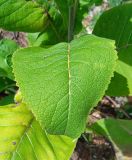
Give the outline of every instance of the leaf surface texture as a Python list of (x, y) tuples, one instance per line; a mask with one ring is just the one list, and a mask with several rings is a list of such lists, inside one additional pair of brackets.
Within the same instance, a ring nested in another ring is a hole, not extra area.
[(44, 129), (45, 127), (47, 131), (52, 134), (56, 134), (67, 135), (74, 138), (79, 136), (84, 131), (87, 115), (90, 111), (97, 103), (102, 97), (104, 93), (107, 88), (113, 73), (117, 57), (116, 52), (114, 48), (114, 42), (110, 40), (99, 38), (91, 35), (87, 35), (75, 40), (68, 44), (66, 43), (60, 43), (48, 49), (38, 48), (40, 47), (33, 47), (25, 49), (20, 50), (14, 54), (13, 59), (13, 66), (16, 79), (21, 91), (24, 98), (24, 102), (26, 102)]

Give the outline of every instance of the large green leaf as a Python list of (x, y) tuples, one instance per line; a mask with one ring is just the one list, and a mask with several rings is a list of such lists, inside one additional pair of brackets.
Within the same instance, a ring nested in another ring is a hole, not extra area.
[(34, 32), (38, 32), (44, 30), (48, 23), (47, 19), (47, 15), (44, 9), (40, 6), (35, 1), (17, 0), (0, 0), (0, 27), (8, 30), (15, 31), (19, 31)]
[(96, 25), (93, 33), (98, 36), (112, 39), (117, 41), (116, 42), (117, 49), (118, 51), (119, 59), (115, 75), (115, 77), (113, 78), (108, 91), (107, 90), (107, 94), (111, 95), (118, 96), (132, 95), (132, 46), (131, 48), (132, 42), (132, 3), (130, 3), (123, 5), (119, 6), (107, 11), (101, 16)]
[(25, 101), (30, 107), (37, 119), (40, 123), (49, 133), (56, 134), (62, 134), (67, 135), (73, 137), (78, 137), (84, 131), (87, 115), (89, 112), (97, 103), (102, 97), (109, 84), (115, 65), (117, 57), (116, 52), (114, 48), (114, 42), (110, 40), (105, 39), (90, 35), (87, 35), (75, 40), (68, 44), (66, 43), (60, 43), (48, 49), (39, 48), (39, 47), (28, 48), (20, 50), (14, 54), (13, 61), (13, 66), (16, 79), (21, 91)]
[(10, 58), (11, 60), (10, 56), (12, 56), (12, 55), (18, 48), (18, 44), (15, 42), (11, 40), (7, 39), (4, 39), (0, 41), (0, 76), (3, 76), (13, 79), (12, 68), (11, 69)]
[[(120, 150), (120, 152), (122, 153), (122, 157), (123, 155), (126, 157), (121, 159), (123, 160), (127, 160), (127, 159), (131, 160), (132, 156), (132, 120), (122, 120), (108, 119), (104, 119), (99, 121), (98, 121), (94, 124), (93, 124), (92, 128), (98, 133), (105, 136), (110, 139), (113, 143), (115, 147), (116, 150)], [(129, 158), (126, 158), (127, 157)]]
[(19, 160), (23, 159), (28, 160), (68, 160), (73, 151), (76, 142), (74, 140), (64, 136), (55, 136), (49, 135), (43, 130), (42, 129), (39, 124), (33, 117), (33, 116), (29, 110), (27, 109), (25, 104), (13, 104), (5, 106), (0, 106), (0, 160)]

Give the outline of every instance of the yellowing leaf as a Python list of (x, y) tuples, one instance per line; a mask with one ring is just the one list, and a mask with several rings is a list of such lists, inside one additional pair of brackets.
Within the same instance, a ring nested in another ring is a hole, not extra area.
[(70, 157), (72, 153), (76, 143), (76, 141), (70, 138), (63, 136), (53, 136), (48, 134), (41, 128), (39, 124), (35, 119), (32, 114), (27, 108), (26, 105), (21, 103), (22, 104), (13, 104), (5, 106), (0, 106), (0, 160), (19, 160), (23, 159), (28, 160), (69, 160)]

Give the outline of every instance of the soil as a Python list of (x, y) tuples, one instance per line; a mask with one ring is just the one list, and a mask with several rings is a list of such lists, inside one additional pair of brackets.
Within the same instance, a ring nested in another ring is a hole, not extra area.
[(94, 135), (91, 142), (88, 142), (82, 138), (79, 139), (77, 145), (73, 154), (71, 160), (113, 160), (115, 156), (115, 153), (112, 145), (108, 140), (101, 136), (98, 136)]

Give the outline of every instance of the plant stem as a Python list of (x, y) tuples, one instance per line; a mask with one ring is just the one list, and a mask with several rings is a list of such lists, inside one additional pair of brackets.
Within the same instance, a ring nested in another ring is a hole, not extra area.
[(73, 39), (74, 33), (74, 29), (76, 16), (76, 12), (78, 7), (78, 0), (74, 0), (74, 4), (69, 7), (69, 18), (68, 31), (68, 43)]

